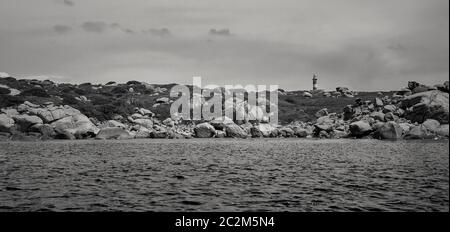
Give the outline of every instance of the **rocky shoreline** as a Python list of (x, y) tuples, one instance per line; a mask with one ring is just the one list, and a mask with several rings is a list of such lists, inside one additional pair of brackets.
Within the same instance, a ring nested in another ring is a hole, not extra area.
[[(284, 125), (271, 125), (263, 119), (255, 121), (235, 121), (226, 117), (216, 118), (210, 121), (194, 121), (178, 120), (170, 118), (159, 120), (151, 110), (141, 107), (135, 107), (132, 115), (115, 115), (113, 119), (101, 121), (94, 117), (88, 117), (79, 110), (69, 105), (56, 105), (52, 102), (46, 102), (42, 104), (36, 104), (29, 101), (3, 108), (0, 112), (0, 141), (33, 141), (59, 139), (73, 140), (78, 139), (178, 139), (201, 138), (311, 138), (335, 139), (344, 138), (369, 138), (387, 140), (414, 139), (449, 139), (449, 103), (448, 82), (432, 87), (421, 85), (415, 82), (410, 82), (407, 88), (401, 90), (391, 96), (384, 95), (380, 93), (374, 99), (364, 101), (356, 96), (351, 96), (354, 100), (354, 104), (346, 106), (341, 113), (331, 113), (325, 108), (320, 110), (315, 114), (316, 119), (309, 122), (294, 121)], [(155, 104), (171, 104), (171, 100), (167, 98), (161, 98)], [(80, 98), (79, 101), (88, 101)]]

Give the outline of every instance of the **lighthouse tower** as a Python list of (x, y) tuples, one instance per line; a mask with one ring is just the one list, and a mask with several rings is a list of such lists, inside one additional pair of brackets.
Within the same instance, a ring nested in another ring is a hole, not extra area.
[(313, 79), (313, 90), (317, 90), (318, 89), (317, 80), (318, 80), (317, 77), (319, 75), (315, 74), (314, 75), (312, 81)]

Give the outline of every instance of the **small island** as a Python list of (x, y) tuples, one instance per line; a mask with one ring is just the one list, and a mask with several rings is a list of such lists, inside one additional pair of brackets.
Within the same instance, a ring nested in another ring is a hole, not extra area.
[[(313, 79), (313, 91), (286, 91), (278, 88), (278, 100), (279, 125), (270, 124), (264, 117), (258, 120), (235, 120), (225, 116), (207, 120), (189, 120), (177, 119), (170, 116), (170, 106), (176, 99), (170, 97), (169, 91), (176, 84), (158, 85), (137, 81), (130, 81), (123, 83), (109, 82), (105, 84), (96, 84), (86, 83), (80, 84), (58, 83), (48, 80), (17, 79), (5, 74), (0, 78), (0, 141), (38, 141), (58, 139), (147, 139), (232, 138), (315, 138), (326, 139), (357, 138), (391, 140), (410, 139), (449, 139), (449, 82), (432, 86), (426, 86), (412, 81), (403, 89), (397, 91), (375, 92), (360, 92), (352, 91), (345, 87), (337, 87), (335, 91), (317, 90), (317, 75)], [(247, 105), (246, 101), (239, 104)]]

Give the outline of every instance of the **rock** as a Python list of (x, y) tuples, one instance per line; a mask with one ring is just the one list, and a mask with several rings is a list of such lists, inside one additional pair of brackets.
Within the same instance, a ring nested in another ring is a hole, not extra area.
[(11, 132), (11, 130), (15, 124), (14, 120), (10, 117), (5, 114), (0, 114), (0, 132)]
[(328, 112), (327, 108), (324, 108), (316, 112), (315, 116), (318, 118), (325, 117), (323, 116), (328, 116)]
[(310, 132), (306, 129), (302, 128), (296, 128), (294, 131), (296, 136), (300, 138), (306, 138), (307, 136), (312, 134), (312, 132)]
[(227, 124), (234, 124), (233, 120), (228, 117), (225, 116), (221, 116), (223, 117), (219, 117), (214, 119), (209, 123), (217, 130), (223, 130)]
[(124, 117), (121, 115), (119, 115), (115, 114), (117, 115), (113, 115), (112, 120), (119, 121), (123, 120)]
[(252, 136), (253, 137), (271, 137), (271, 135), (276, 134), (276, 136), (278, 136), (278, 132), (274, 126), (270, 124), (260, 124), (254, 126), (250, 129), (250, 133)]
[(385, 105), (383, 108), (383, 113), (386, 113), (384, 114), (391, 112), (395, 112), (397, 108), (395, 105)]
[(99, 129), (90, 121), (88, 117), (82, 114), (78, 114), (60, 119), (55, 122), (51, 123), (51, 125), (57, 133), (61, 133), (66, 134), (66, 132), (78, 138), (82, 138), (93, 137), (99, 132)]
[(169, 127), (173, 127), (175, 126), (175, 122), (170, 118), (165, 119), (162, 123), (164, 124), (162, 125), (165, 125)]
[(110, 127), (108, 128), (104, 128), (99, 131), (96, 137), (96, 139), (104, 139), (102, 140), (109, 139), (125, 139), (130, 137), (130, 135), (125, 129), (117, 127)]
[(355, 114), (354, 110), (353, 109), (352, 105), (346, 105), (348, 106), (344, 107), (343, 112), (344, 120), (347, 120), (345, 121), (352, 119)]
[(295, 136), (295, 132), (290, 128), (286, 127), (283, 127), (279, 129), (279, 134), (283, 137), (288, 138), (293, 137)]
[(314, 96), (312, 94), (308, 92), (304, 92), (302, 96), (307, 98), (311, 98)]
[(331, 132), (334, 128), (334, 124), (328, 123), (324, 123), (326, 124), (316, 124), (314, 125), (315, 129), (315, 134), (318, 135), (322, 131)]
[(354, 95), (350, 93), (346, 92), (347, 93), (343, 93), (343, 96), (347, 98), (354, 98)]
[(117, 127), (125, 129), (128, 127), (124, 124), (114, 120), (109, 120), (103, 125), (106, 127)]
[(377, 98), (379, 97), (375, 98), (375, 103), (373, 104), (377, 107), (383, 107), (384, 105), (383, 101), (379, 98)]
[(23, 132), (27, 132), (30, 127), (36, 124), (43, 124), (43, 123), (42, 119), (37, 116), (32, 116), (24, 114), (25, 115), (17, 115), (13, 116), (13, 118), (15, 122), (18, 126), (18, 129)]
[(348, 137), (348, 133), (344, 131), (337, 130), (333, 130), (330, 134), (330, 137), (336, 139), (344, 138)]
[(384, 123), (384, 125), (379, 128), (378, 129), (376, 132), (377, 136), (381, 139), (390, 140), (396, 140), (401, 139), (403, 134), (403, 130), (401, 126), (394, 122), (390, 121), (391, 122)]
[(7, 116), (12, 118), (13, 116), (18, 115), (19, 115), (19, 112), (15, 109), (1, 109), (1, 113), (6, 114)]
[(151, 111), (147, 109), (143, 108), (137, 108), (135, 111), (140, 114), (146, 116), (148, 116), (153, 117), (154, 115), (155, 114)]
[(435, 133), (440, 136), (445, 137), (447, 137), (448, 139), (449, 135), (449, 124), (444, 124), (446, 125), (441, 125), (437, 130)]
[(259, 138), (264, 137), (262, 132), (261, 132), (257, 126), (255, 126), (250, 129), (250, 133), (253, 139), (254, 138)]
[(241, 127), (235, 124), (227, 124), (226, 126), (225, 124), (225, 129), (227, 136), (227, 137), (236, 138), (247, 138), (248, 135), (247, 134)]
[(449, 93), (449, 81), (445, 81), (443, 85), (444, 87), (445, 92)]
[(384, 121), (396, 121), (400, 118), (393, 113), (393, 112), (389, 112), (385, 114)]
[(379, 121), (384, 122), (385, 120), (385, 114), (381, 112), (376, 111), (376, 112), (371, 113), (370, 116), (372, 118)]
[(419, 85), (421, 86), (418, 86), (412, 90), (412, 94), (415, 94), (429, 91), (430, 90), (429, 87), (423, 85)]
[(60, 119), (67, 117), (81, 114), (82, 113), (78, 110), (73, 108), (73, 107), (65, 105), (66, 106), (59, 106), (55, 107), (55, 106), (47, 108), (43, 108), (29, 107), (27, 110), (30, 114), (39, 116), (45, 123), (51, 123)]
[(358, 122), (354, 122), (349, 125), (349, 129), (351, 133), (352, 136), (358, 137), (362, 137), (367, 135), (371, 133), (372, 131), (372, 127), (367, 122), (361, 121), (356, 121)]
[(440, 128), (440, 124), (437, 120), (431, 119), (427, 119), (426, 121), (422, 123), (422, 126), (426, 128), (428, 132), (434, 133)]
[(138, 132), (137, 130), (134, 136), (134, 138), (139, 139), (146, 138), (150, 138), (151, 136), (151, 131), (145, 127), (141, 126), (140, 125)]
[(405, 115), (408, 120), (415, 122), (421, 123), (428, 119), (434, 119), (438, 121), (442, 124), (449, 124), (449, 94), (437, 90), (435, 91), (429, 91), (415, 94), (407, 97), (403, 99), (401, 103), (401, 107), (406, 110)]
[(420, 139), (433, 139), (434, 137), (433, 135), (429, 133), (425, 127), (421, 125), (417, 126), (413, 126), (408, 133), (405, 134), (404, 138), (409, 140)]
[(213, 137), (216, 133), (215, 129), (211, 124), (207, 123), (203, 123), (196, 125), (196, 127), (194, 128), (195, 136), (198, 138), (209, 138)]
[(170, 98), (164, 97), (160, 98), (159, 97), (156, 101), (156, 103), (162, 104), (166, 104), (169, 103), (170, 100), (168, 99)]
[(403, 132), (404, 135), (408, 133), (413, 126), (412, 124), (406, 123), (399, 123), (399, 126), (402, 128)]
[(47, 124), (36, 124), (31, 127), (30, 131), (38, 132), (38, 133), (42, 134), (42, 138), (47, 139), (51, 139), (56, 137), (56, 133), (54, 129), (51, 125)]
[(325, 116), (321, 117), (316, 120), (316, 124), (330, 124), (334, 123), (334, 120), (329, 116)]
[(138, 119), (131, 121), (135, 124), (145, 127), (149, 129), (151, 129), (154, 123), (153, 122), (151, 119)]
[(326, 131), (320, 131), (318, 135), (316, 136), (319, 138), (323, 138), (321, 139), (326, 138), (331, 138), (330, 134)]
[(138, 119), (150, 119), (150, 118), (149, 116), (145, 116), (139, 113), (135, 113), (131, 115), (131, 117), (133, 120)]
[(345, 87), (336, 87), (336, 91), (340, 93), (342, 93), (349, 92), (349, 88)]
[(216, 130), (216, 132), (215, 137), (218, 138), (225, 138), (226, 136), (226, 132), (225, 132), (221, 130)]
[(396, 92), (396, 95), (403, 96), (408, 96), (412, 94), (412, 91), (410, 89), (404, 88), (402, 89), (401, 90)]
[(150, 136), (151, 138), (158, 139), (162, 139), (168, 137), (168, 132), (165, 130), (159, 129), (161, 130), (157, 130), (151, 131)]

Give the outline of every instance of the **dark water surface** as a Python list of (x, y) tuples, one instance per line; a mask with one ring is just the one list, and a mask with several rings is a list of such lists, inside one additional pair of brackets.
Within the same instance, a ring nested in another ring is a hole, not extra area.
[(104, 141), (0, 142), (0, 211), (118, 211), (175, 211), (179, 210), (198, 211), (449, 211), (449, 141), (438, 141), (388, 142), (372, 140), (305, 140), (291, 139), (225, 140), (203, 139), (199, 140), (152, 140)]

